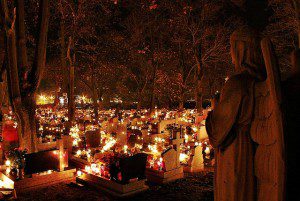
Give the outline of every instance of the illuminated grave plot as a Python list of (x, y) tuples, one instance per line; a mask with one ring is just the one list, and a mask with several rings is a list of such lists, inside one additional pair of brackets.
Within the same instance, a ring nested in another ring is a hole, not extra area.
[(180, 161), (184, 163), (183, 164), (184, 172), (199, 172), (204, 170), (204, 161), (202, 152), (202, 148), (199, 144), (199, 146), (194, 147), (189, 150), (190, 154), (190, 155), (183, 153), (180, 154)]
[(10, 160), (9, 157), (6, 161), (6, 166), (2, 173), (4, 174), (14, 182), (14, 187), (17, 192), (22, 192), (58, 183), (65, 181), (70, 181), (75, 179), (74, 175), (76, 171), (75, 169), (68, 168), (68, 150), (64, 148), (63, 138), (57, 141), (57, 147), (53, 150), (46, 150), (34, 153), (25, 154), (24, 159), (24, 168), (18, 168), (18, 164), (14, 161), (23, 159), (15, 159)]
[(104, 191), (113, 195), (117, 197), (124, 197), (139, 193), (148, 189), (148, 188), (145, 184), (146, 178), (145, 173), (147, 157), (147, 154), (142, 153), (138, 153), (138, 154), (131, 156), (123, 158), (115, 157), (113, 161), (110, 160), (110, 164), (100, 163), (90, 165), (85, 167), (85, 169), (77, 171), (77, 176), (76, 181), (80, 183), (85, 184)]
[[(73, 138), (73, 154), (71, 160), (72, 164), (78, 168), (77, 182), (82, 183), (107, 192), (119, 197), (127, 196), (133, 194), (146, 190), (145, 181), (145, 171), (147, 159), (147, 154), (139, 153), (142, 147), (141, 142), (141, 130), (131, 130), (128, 137), (126, 132), (124, 131), (116, 133), (114, 132), (110, 133), (103, 130), (100, 131), (100, 136), (93, 137), (94, 134), (89, 131), (84, 134), (76, 125), (71, 130), (71, 135)], [(81, 142), (86, 140), (86, 143)]]
[(184, 168), (184, 172), (196, 172), (203, 171), (204, 169), (204, 157), (202, 152), (203, 150), (201, 141), (198, 140), (198, 127), (195, 125), (191, 126), (188, 126), (184, 127), (184, 142), (181, 146), (180, 161)]
[(149, 182), (162, 184), (182, 178), (183, 178), (184, 174), (183, 173), (183, 168), (180, 163), (180, 146), (183, 142), (183, 140), (180, 136), (180, 132), (176, 132), (175, 135), (171, 141), (172, 146), (173, 147), (168, 149), (161, 154), (161, 156), (157, 162), (153, 164), (152, 165), (151, 167), (147, 168), (146, 173), (147, 179)]

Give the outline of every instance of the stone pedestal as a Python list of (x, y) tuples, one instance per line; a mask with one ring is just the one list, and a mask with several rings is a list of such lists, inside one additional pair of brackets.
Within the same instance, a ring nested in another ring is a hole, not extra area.
[(86, 138), (86, 143), (89, 148), (96, 148), (100, 146), (101, 137), (100, 130), (95, 130), (91, 131), (87, 131), (85, 134)]
[(146, 172), (147, 181), (153, 183), (162, 184), (174, 181), (178, 179), (180, 179), (184, 177), (183, 168), (184, 167), (180, 167), (175, 169), (167, 171), (158, 171), (151, 169), (147, 169)]
[(6, 173), (4, 172), (0, 172), (0, 179), (4, 177), (5, 177), (6, 181), (6, 182), (10, 183), (12, 189), (16, 190), (18, 192), (24, 192), (33, 190), (39, 188), (44, 187), (58, 183), (64, 182), (67, 181), (74, 181), (75, 179), (75, 174), (76, 170), (74, 169), (69, 169), (59, 172), (53, 171), (55, 172), (40, 174), (25, 175), (24, 179), (20, 180), (18, 180), (10, 175), (6, 175)]
[(145, 185), (145, 180), (134, 181), (127, 184), (121, 184), (114, 181), (103, 178), (92, 174), (83, 173), (79, 176), (77, 176), (76, 181), (79, 183), (85, 184), (92, 187), (106, 192), (114, 196), (119, 197), (125, 197), (133, 195), (144, 191), (148, 189), (149, 187)]

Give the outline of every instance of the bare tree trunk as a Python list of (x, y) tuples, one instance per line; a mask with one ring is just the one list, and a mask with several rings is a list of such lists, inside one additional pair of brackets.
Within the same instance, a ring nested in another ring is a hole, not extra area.
[(74, 91), (74, 84), (75, 70), (74, 66), (75, 62), (74, 45), (72, 37), (69, 37), (69, 41), (67, 53), (67, 57), (69, 62), (69, 73), (68, 92), (68, 117), (69, 125), (67, 126), (71, 126), (73, 124), (75, 115), (75, 110)]
[(293, 2), (295, 10), (297, 20), (298, 24), (298, 48), (300, 48), (300, 1), (298, 0), (293, 0)]
[(53, 103), (54, 107), (53, 106), (54, 110), (56, 110), (59, 104), (59, 98), (61, 94), (61, 90), (59, 85), (57, 83), (55, 93), (54, 105)]
[(104, 103), (103, 99), (104, 93), (103, 89), (99, 88), (101, 89), (98, 89), (97, 93), (98, 91), (98, 95), (99, 101), (98, 106), (100, 110), (104, 109)]
[(60, 0), (59, 3), (59, 8), (61, 16), (60, 21), (60, 49), (61, 47), (60, 58), (62, 71), (66, 77), (65, 77), (64, 81), (65, 80), (62, 84), (62, 87), (64, 91), (67, 87), (68, 75), (67, 63), (66, 59), (67, 57), (66, 53), (67, 53), (66, 49), (65, 34), (65, 16), (63, 8), (62, 1)]
[(142, 93), (139, 93), (138, 101), (137, 106), (137, 110), (141, 110), (142, 104)]
[(153, 79), (151, 88), (151, 92), (150, 96), (151, 94), (150, 101), (151, 101), (150, 104), (150, 113), (152, 113), (155, 107), (155, 93), (154, 95), (155, 89), (156, 76), (158, 65), (156, 62), (152, 62), (152, 65), (154, 65), (153, 74)]
[[(4, 78), (5, 72), (5, 48), (5, 32), (4, 30), (0, 30), (0, 114), (1, 112), (2, 104), (5, 96), (6, 88), (6, 83), (5, 85), (6, 79)], [(2, 21), (2, 20), (0, 21), (1, 23)]]
[[(99, 121), (99, 112), (98, 114), (99, 107), (97, 95), (97, 91), (95, 90), (94, 89), (92, 93), (93, 107), (95, 118), (96, 123), (100, 122)], [(93, 88), (95, 88), (94, 86)]]
[(16, 33), (17, 41), (18, 59), (18, 68), (20, 69), (26, 67), (27, 67), (28, 63), (27, 58), (26, 37), (25, 30), (25, 17), (24, 4), (24, 0), (16, 0), (16, 9), (17, 7), (16, 14)]
[(202, 82), (204, 73), (203, 72), (203, 65), (201, 61), (201, 46), (199, 46), (194, 49), (194, 56), (196, 63), (197, 67), (196, 74), (196, 85), (195, 92), (196, 108), (198, 113), (201, 113), (203, 109), (202, 106), (202, 95), (203, 97)]
[(184, 108), (184, 88), (182, 87), (180, 94), (179, 111), (180, 110), (181, 112)]
[(184, 97), (185, 99), (184, 95), (186, 75), (189, 72), (185, 72), (185, 65), (184, 56), (181, 44), (179, 42), (179, 62), (180, 66), (179, 66), (182, 78), (182, 80), (180, 92), (180, 93), (179, 110), (183, 110), (184, 108)]
[[(9, 19), (8, 15), (7, 3), (5, 0), (1, 0), (1, 7), (0, 5), (2, 20), (4, 25), (6, 36), (7, 69), (7, 81), (9, 94), (11, 105), (12, 105), (18, 121), (18, 126), (20, 145), (21, 149), (26, 149), (30, 152), (34, 152), (36, 149), (36, 139), (35, 100), (35, 95), (41, 79), (44, 66), (45, 67), (47, 38), (49, 13), (49, 9), (48, 0), (41, 0), (40, 4), (39, 21), (39, 33), (37, 41), (37, 45), (35, 51), (34, 59), (31, 70), (28, 74), (27, 80), (25, 77), (19, 77), (26, 68), (27, 62), (26, 40), (25, 31), (24, 1), (22, 0), (16, 2), (17, 9), (16, 10), (17, 14), (15, 15), (13, 20)], [(15, 30), (15, 22), (17, 26)]]
[(96, 123), (100, 122), (99, 121), (99, 116), (98, 112), (99, 108), (98, 101), (98, 94), (97, 89), (95, 85), (96, 80), (95, 82), (94, 64), (93, 66), (92, 69), (93, 74), (92, 75), (92, 82), (91, 86), (92, 88), (92, 92), (93, 106), (94, 112)]

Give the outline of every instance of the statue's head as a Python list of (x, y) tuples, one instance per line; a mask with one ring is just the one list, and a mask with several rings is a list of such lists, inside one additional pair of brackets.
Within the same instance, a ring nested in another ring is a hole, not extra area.
[(236, 74), (246, 70), (253, 76), (260, 80), (264, 80), (266, 76), (266, 70), (263, 61), (262, 53), (260, 45), (260, 38), (257, 32), (250, 28), (245, 26), (245, 27), (240, 28), (233, 32), (230, 38), (231, 49), (231, 53), (232, 61), (235, 66)]

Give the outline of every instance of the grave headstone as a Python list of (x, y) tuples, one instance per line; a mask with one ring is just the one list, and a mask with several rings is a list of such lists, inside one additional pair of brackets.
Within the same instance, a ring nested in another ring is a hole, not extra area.
[(172, 139), (172, 144), (174, 148), (176, 151), (176, 167), (180, 167), (180, 159), (179, 161), (180, 153), (180, 146), (184, 141), (185, 140), (180, 137), (181, 133), (180, 132), (176, 132), (175, 136), (176, 137)]
[(101, 137), (100, 130), (98, 129), (96, 130), (90, 131), (86, 131), (85, 135), (86, 137), (86, 143), (89, 148), (96, 148), (100, 146)]
[(127, 144), (127, 132), (121, 131), (123, 132), (117, 132), (116, 135), (117, 140), (118, 144), (120, 144), (122, 146)]
[[(112, 165), (110, 169), (111, 178), (122, 183), (127, 183), (132, 179), (139, 179), (137, 180), (145, 179), (145, 173), (147, 158), (147, 154), (141, 153), (136, 154), (130, 157), (120, 159), (118, 163), (119, 163), (119, 168), (117, 164)], [(119, 181), (118, 176), (119, 173), (121, 173), (121, 181)]]
[(59, 170), (60, 168), (60, 160), (59, 151), (57, 150), (53, 150), (47, 151), (49, 150), (45, 151), (42, 151), (25, 155), (25, 175), (28, 175), (36, 173), (43, 172), (50, 170)]
[(176, 119), (169, 119), (167, 120), (163, 120), (158, 123), (158, 133), (161, 133), (166, 131), (167, 126), (171, 124), (175, 124), (176, 123)]
[(197, 133), (197, 140), (200, 141), (207, 139), (208, 139), (208, 136), (205, 126), (201, 126)]
[(169, 171), (174, 169), (177, 168), (176, 158), (177, 156), (177, 152), (172, 148), (166, 151), (167, 152), (162, 153), (162, 158), (164, 162), (166, 172), (167, 171)]
[(150, 168), (147, 169), (147, 178), (149, 182), (160, 183), (160, 184), (176, 180), (177, 179), (183, 178), (183, 168), (180, 164), (180, 158), (179, 160), (180, 152), (180, 144), (184, 142), (182, 138), (180, 138), (180, 132), (176, 132), (175, 135), (171, 141), (172, 146), (174, 147), (166, 151), (162, 154), (162, 158), (164, 163), (165, 169), (162, 171), (157, 171)]
[(202, 148), (201, 146), (197, 146), (197, 147), (192, 148), (192, 154), (188, 162), (187, 167), (186, 167), (183, 169), (187, 172), (196, 172), (200, 171), (204, 169), (204, 161), (202, 152)]

